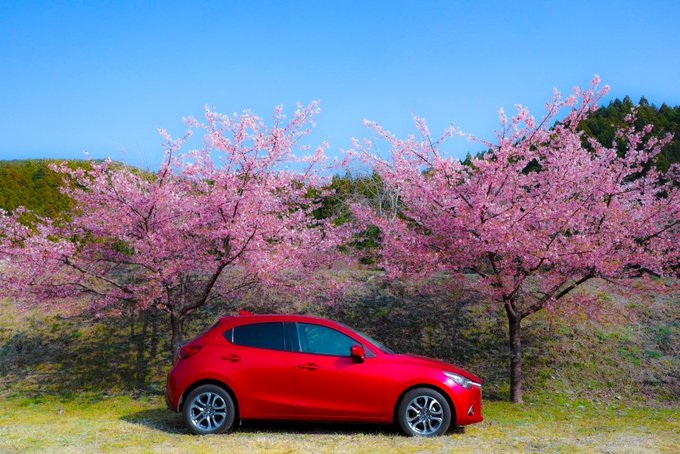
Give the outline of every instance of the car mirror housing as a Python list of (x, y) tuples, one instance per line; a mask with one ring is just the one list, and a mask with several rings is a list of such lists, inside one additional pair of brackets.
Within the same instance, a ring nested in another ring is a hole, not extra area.
[(363, 362), (363, 361), (365, 357), (365, 351), (364, 347), (358, 344), (355, 344), (350, 347), (350, 354), (352, 358), (355, 362)]

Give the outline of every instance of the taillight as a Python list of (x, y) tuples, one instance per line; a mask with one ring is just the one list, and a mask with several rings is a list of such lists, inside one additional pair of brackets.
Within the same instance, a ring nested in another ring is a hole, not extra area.
[(184, 359), (188, 358), (196, 353), (203, 348), (202, 347), (201, 345), (185, 345), (180, 348), (178, 354), (178, 358), (180, 359)]

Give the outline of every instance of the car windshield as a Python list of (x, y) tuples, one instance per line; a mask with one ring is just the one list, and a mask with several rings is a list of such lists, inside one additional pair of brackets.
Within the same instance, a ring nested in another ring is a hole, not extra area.
[(348, 326), (339, 322), (338, 323), (346, 328), (351, 330), (367, 340), (384, 352), (390, 354), (396, 354), (396, 351), (390, 348), (381, 342), (376, 340), (362, 332)]

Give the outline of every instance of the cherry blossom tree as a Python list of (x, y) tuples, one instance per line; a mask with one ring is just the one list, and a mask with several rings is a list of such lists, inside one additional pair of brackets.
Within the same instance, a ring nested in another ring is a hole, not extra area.
[[(477, 139), (488, 151), (464, 164), (441, 151), (446, 139), (460, 132), (450, 129), (437, 139), (431, 135), (423, 119), (414, 119), (420, 135), (400, 139), (374, 122), (366, 122), (381, 141), (387, 141), (390, 151), (387, 157), (377, 154), (372, 140), (355, 141), (353, 152), (372, 164), (388, 189), (399, 193), (400, 207), (398, 216), (380, 216), (367, 206), (357, 205), (354, 212), (364, 222), (381, 228), (382, 264), (392, 275), (414, 275), (440, 272), (477, 290), (486, 301), (502, 306), (507, 315), (510, 349), (511, 400), (522, 403), (522, 370), (521, 321), (544, 308), (560, 314), (575, 310), (591, 311), (599, 303), (578, 288), (596, 277), (624, 285), (641, 276), (662, 276), (675, 272), (680, 256), (680, 207), (677, 166), (662, 176), (651, 162), (671, 137), (655, 137), (650, 126), (637, 131), (631, 126), (618, 132), (618, 142), (627, 145), (624, 157), (617, 154), (615, 143), (610, 149), (579, 132), (578, 124), (597, 107), (597, 101), (606, 93), (607, 87), (599, 89), (597, 76), (587, 90), (577, 88), (566, 99), (557, 90), (543, 117), (538, 122), (519, 104), (516, 116), (509, 118), (500, 110), (501, 127), (494, 142)], [(633, 125), (634, 111), (627, 121)]]
[[(158, 308), (169, 315), (173, 353), (183, 341), (183, 324), (191, 313), (218, 298), (227, 298), (257, 283), (299, 290), (301, 280), (294, 277), (307, 274), (333, 262), (337, 245), (344, 238), (339, 229), (332, 226), (331, 219), (317, 220), (311, 215), (320, 202), (309, 197), (310, 192), (324, 196), (322, 167), (326, 143), (311, 151), (299, 141), (311, 130), (313, 116), (319, 111), (316, 103), (298, 109), (289, 120), (278, 107), (271, 127), (250, 112), (225, 117), (206, 108), (204, 123), (188, 118), (189, 132), (181, 139), (172, 139), (164, 130), (166, 156), (156, 175), (107, 162), (92, 162), (89, 170), (69, 168), (65, 163), (53, 168), (64, 175), (65, 193), (75, 201), (75, 208), (59, 221), (28, 215), (22, 210), (0, 214), (0, 254), (5, 258), (0, 270), (0, 295), (45, 306), (54, 305), (76, 309)], [(202, 148), (184, 153), (179, 152), (195, 130), (204, 133)]]

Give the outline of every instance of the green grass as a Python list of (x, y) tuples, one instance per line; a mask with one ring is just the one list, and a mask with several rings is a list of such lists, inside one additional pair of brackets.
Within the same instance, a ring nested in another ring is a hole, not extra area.
[(180, 416), (167, 410), (158, 396), (135, 399), (126, 395), (104, 397), (95, 395), (80, 395), (74, 399), (50, 397), (10, 397), (0, 402), (0, 451), (21, 452), (218, 452), (440, 452), (444, 451), (483, 452), (533, 451), (538, 452), (676, 452), (680, 442), (680, 415), (677, 408), (636, 408), (623, 405), (602, 405), (587, 401), (556, 403), (530, 403), (520, 406), (498, 401), (485, 402), (485, 419), (483, 423), (467, 427), (463, 433), (452, 432), (445, 436), (432, 439), (408, 438), (399, 434), (391, 427), (346, 425), (308, 425), (259, 422), (244, 425), (225, 435), (200, 437), (189, 435), (183, 426)]

